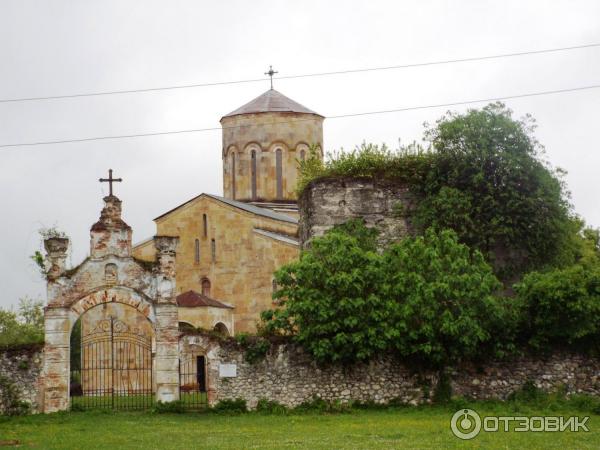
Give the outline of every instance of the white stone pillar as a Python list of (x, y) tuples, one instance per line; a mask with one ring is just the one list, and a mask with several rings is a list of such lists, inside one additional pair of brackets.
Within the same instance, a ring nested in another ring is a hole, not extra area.
[(167, 402), (179, 400), (179, 343), (178, 312), (175, 295), (175, 259), (178, 237), (156, 236), (155, 241), (159, 266), (157, 300), (155, 305), (156, 323), (156, 348), (155, 363), (156, 385), (156, 397), (157, 401)]
[(45, 339), (43, 373), (43, 412), (48, 413), (65, 410), (69, 408), (70, 357), (70, 337), (71, 325), (68, 308), (60, 307), (45, 307)]

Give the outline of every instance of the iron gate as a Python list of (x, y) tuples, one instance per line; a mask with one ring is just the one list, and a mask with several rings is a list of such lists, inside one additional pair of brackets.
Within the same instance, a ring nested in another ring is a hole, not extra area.
[(146, 409), (154, 404), (152, 345), (152, 339), (136, 329), (132, 329), (122, 322), (112, 317), (99, 321), (92, 331), (81, 337), (81, 355), (79, 359), (79, 367), (75, 367), (71, 374), (70, 392), (72, 409), (112, 408), (117, 409)]
[(194, 410), (204, 408), (208, 405), (207, 396), (207, 376), (206, 357), (202, 355), (190, 355), (180, 359), (179, 369), (180, 377), (180, 400), (185, 408)]

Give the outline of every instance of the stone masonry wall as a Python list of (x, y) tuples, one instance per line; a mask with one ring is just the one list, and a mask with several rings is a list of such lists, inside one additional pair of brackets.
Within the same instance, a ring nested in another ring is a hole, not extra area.
[(334, 179), (316, 179), (305, 188), (299, 200), (300, 217), (299, 222), (299, 234), (301, 245), (305, 245), (311, 238), (322, 235), (335, 225), (343, 223), (354, 218), (362, 218), (367, 226), (377, 228), (380, 232), (378, 245), (383, 248), (392, 242), (413, 233), (413, 228), (409, 219), (409, 213), (414, 205), (414, 198), (407, 186), (391, 181), (362, 178)]
[[(0, 378), (4, 378), (13, 383), (20, 393), (19, 398), (21, 400), (27, 402), (31, 405), (31, 412), (41, 412), (41, 391), (39, 383), (42, 370), (43, 358), (42, 350), (38, 348), (25, 348), (17, 350), (0, 350)], [(4, 413), (4, 405), (2, 404), (3, 394), (3, 383), (0, 383), (0, 415)]]
[[(209, 395), (213, 404), (220, 400), (242, 398), (253, 408), (261, 397), (278, 402), (292, 408), (316, 396), (329, 401), (371, 401), (382, 403), (395, 399), (413, 405), (428, 402), (438, 381), (438, 374), (433, 371), (420, 372), (390, 356), (378, 358), (369, 363), (348, 367), (334, 366), (320, 367), (301, 349), (293, 345), (274, 344), (265, 358), (253, 364), (246, 361), (243, 349), (231, 341), (223, 342), (207, 336), (183, 336), (180, 347), (184, 353), (193, 349), (198, 354), (206, 354), (208, 362), (208, 379)], [(530, 381), (542, 390), (549, 391), (565, 388), (568, 393), (585, 393), (600, 396), (600, 359), (561, 353), (546, 358), (534, 357), (522, 357), (508, 361), (487, 363), (482, 366), (466, 365), (449, 370), (453, 394), (479, 399), (504, 399)], [(236, 364), (236, 377), (222, 377), (218, 367), (223, 364)]]

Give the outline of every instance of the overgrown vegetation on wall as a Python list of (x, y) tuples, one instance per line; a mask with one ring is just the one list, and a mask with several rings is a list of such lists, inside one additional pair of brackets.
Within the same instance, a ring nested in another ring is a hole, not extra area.
[(408, 212), (420, 231), (419, 236), (406, 238), (377, 253), (373, 231), (364, 227), (360, 221), (352, 221), (312, 240), (298, 261), (281, 268), (275, 275), (279, 289), (274, 295), (281, 307), (261, 315), (267, 333), (290, 335), (319, 361), (346, 362), (366, 360), (385, 350), (438, 367), (468, 359), (505, 356), (524, 351), (548, 351), (557, 347), (599, 353), (600, 345), (600, 232), (589, 228), (573, 213), (561, 172), (542, 159), (543, 149), (533, 135), (534, 123), (530, 116), (517, 121), (501, 102), (462, 114), (448, 113), (432, 127), (426, 125), (425, 140), (430, 143), (428, 150), (412, 145), (393, 152), (384, 147), (364, 144), (351, 153), (335, 153), (324, 163), (314, 156), (301, 163), (300, 192), (313, 180), (334, 177), (363, 177), (394, 180), (408, 186), (418, 199), (413, 210)]
[(479, 110), (471, 110), (464, 114), (448, 113), (433, 126), (426, 126), (424, 138), (430, 144), (426, 150), (414, 144), (393, 152), (385, 147), (364, 144), (352, 152), (331, 154), (325, 163), (313, 156), (300, 164), (301, 175), (298, 189), (300, 193), (312, 180), (330, 177), (366, 177), (380, 179), (391, 179), (409, 186), (419, 199), (415, 210), (411, 212), (412, 220), (423, 230), (432, 227), (439, 230), (453, 228), (461, 242), (481, 251), (501, 279), (514, 280), (527, 271), (555, 266), (563, 267), (572, 264), (585, 253), (589, 243), (584, 236), (584, 224), (572, 213), (568, 194), (562, 179), (563, 171), (553, 168), (542, 159), (543, 149), (533, 135), (534, 123), (530, 116), (520, 120), (513, 119), (512, 112), (500, 103), (493, 103)]
[(508, 296), (481, 253), (459, 242), (453, 230), (436, 231), (431, 227), (422, 236), (406, 238), (379, 253), (375, 249), (371, 232), (358, 219), (312, 240), (310, 248), (303, 252), (299, 260), (282, 267), (275, 275), (279, 288), (274, 295), (281, 308), (262, 312), (263, 329), (266, 334), (287, 335), (300, 344), (318, 361), (350, 363), (367, 360), (382, 352), (391, 352), (429, 366), (441, 367), (467, 360), (504, 357), (526, 351), (548, 351), (559, 348), (598, 353), (600, 347), (600, 253), (569, 268), (530, 273), (515, 287), (516, 295)]

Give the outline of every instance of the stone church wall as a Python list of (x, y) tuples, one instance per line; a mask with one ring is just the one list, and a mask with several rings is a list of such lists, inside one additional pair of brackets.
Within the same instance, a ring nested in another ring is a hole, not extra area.
[(380, 232), (378, 244), (383, 247), (413, 232), (409, 214), (415, 203), (414, 197), (409, 191), (408, 187), (397, 182), (367, 178), (329, 178), (312, 181), (304, 190), (299, 200), (300, 219), (299, 224), (299, 234), (301, 245), (306, 245), (311, 238), (322, 235), (334, 226), (355, 218), (362, 218), (367, 226), (377, 228)]
[[(382, 356), (368, 363), (354, 365), (350, 367), (334, 366), (319, 367), (302, 349), (290, 344), (273, 344), (264, 359), (251, 363), (246, 360), (244, 349), (231, 340), (223, 341), (207, 336), (183, 336), (180, 345), (180, 351), (206, 355), (208, 362), (207, 370), (209, 395), (212, 404), (224, 399), (244, 398), (252, 409), (261, 398), (276, 401), (289, 407), (294, 407), (316, 396), (329, 401), (373, 401), (381, 404), (395, 399), (413, 405), (428, 402), (438, 382), (438, 374), (433, 371), (419, 371), (390, 356)], [(564, 388), (569, 393), (585, 393), (600, 396), (600, 359), (574, 354), (558, 353), (546, 358), (528, 356), (500, 362), (490, 362), (480, 366), (467, 364), (448, 370), (453, 394), (479, 399), (505, 399), (512, 393), (521, 389), (526, 382), (532, 382), (542, 390), (551, 391)], [(235, 376), (225, 376), (224, 366), (230, 369), (235, 365)]]
[(41, 393), (40, 378), (42, 370), (43, 360), (42, 349), (38, 346), (31, 346), (13, 350), (0, 350), (0, 415), (5, 413), (5, 397), (6, 383), (12, 384), (17, 391), (19, 400), (27, 402), (31, 405), (30, 412), (41, 412)]

